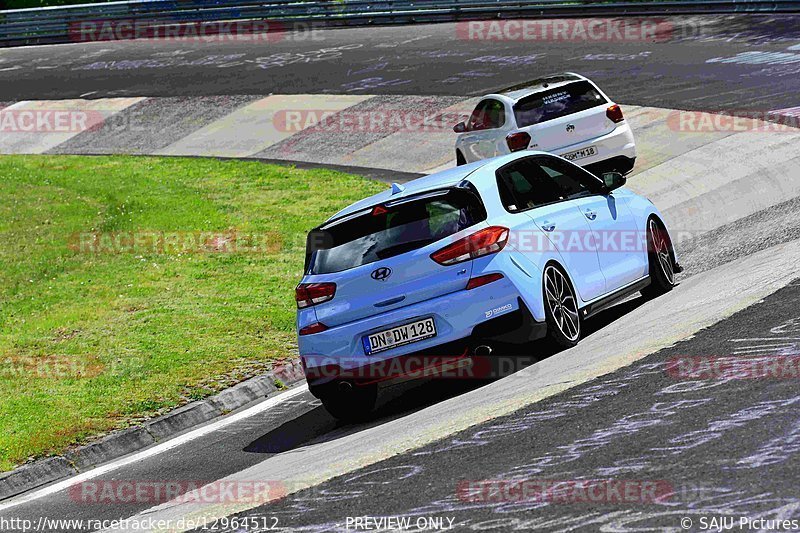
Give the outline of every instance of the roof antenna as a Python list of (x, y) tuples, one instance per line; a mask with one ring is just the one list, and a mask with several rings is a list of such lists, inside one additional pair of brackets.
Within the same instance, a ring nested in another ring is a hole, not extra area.
[(391, 194), (393, 195), (401, 193), (405, 190), (405, 187), (395, 182), (394, 181), (391, 185)]

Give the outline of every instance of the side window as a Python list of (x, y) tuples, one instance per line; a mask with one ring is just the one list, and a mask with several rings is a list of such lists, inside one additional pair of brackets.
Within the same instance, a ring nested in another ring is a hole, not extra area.
[(555, 183), (539, 165), (532, 159), (523, 159), (503, 169), (498, 177), (498, 182), (501, 198), (506, 209), (511, 212), (521, 211), (561, 200), (560, 195)]
[(472, 131), (477, 130), (485, 129), (484, 127), (485, 109), (488, 101), (483, 101), (479, 102), (469, 118), (467, 124), (467, 128)]
[(495, 100), (489, 100), (486, 107), (487, 123), (489, 129), (498, 128), (503, 126), (505, 122), (505, 110), (504, 105), (502, 102)]
[(467, 123), (468, 129), (474, 131), (498, 128), (505, 124), (505, 108), (502, 102), (492, 99), (480, 101), (473, 111)]
[[(501, 199), (506, 209), (511, 213), (590, 194), (601, 182), (588, 173), (585, 177), (580, 169), (576, 169), (554, 158), (526, 158), (510, 165), (501, 170), (498, 176), (498, 183)], [(592, 182), (592, 177), (596, 182)]]
[(564, 199), (590, 192), (587, 186), (582, 183), (574, 172), (571, 172), (573, 169), (560, 165), (558, 160), (540, 161), (540, 167), (557, 185), (560, 192), (560, 196)]
[(540, 167), (558, 184), (563, 196), (567, 198), (577, 195), (583, 195), (601, 192), (603, 184), (602, 180), (584, 169), (555, 157), (545, 156), (540, 156), (535, 159)]

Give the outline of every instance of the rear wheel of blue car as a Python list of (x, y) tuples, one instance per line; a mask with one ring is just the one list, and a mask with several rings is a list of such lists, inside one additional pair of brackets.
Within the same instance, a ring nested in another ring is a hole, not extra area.
[(568, 348), (576, 345), (581, 336), (581, 321), (575, 292), (569, 280), (562, 270), (554, 264), (550, 264), (544, 269), (543, 287), (548, 339), (558, 347)]
[(647, 237), (649, 271), (651, 283), (641, 291), (643, 296), (650, 298), (658, 296), (672, 290), (675, 284), (675, 265), (671, 250), (671, 243), (667, 232), (657, 219), (651, 217), (648, 222)]
[(358, 422), (368, 419), (375, 407), (377, 399), (377, 386), (373, 385), (365, 386), (354, 386), (348, 389), (342, 388), (338, 389), (334, 392), (330, 392), (324, 395), (321, 400), (326, 410), (334, 417), (345, 422)]

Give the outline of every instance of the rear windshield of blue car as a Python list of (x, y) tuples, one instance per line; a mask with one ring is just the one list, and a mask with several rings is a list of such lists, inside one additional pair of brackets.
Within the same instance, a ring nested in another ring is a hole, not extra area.
[(536, 94), (520, 99), (514, 106), (514, 113), (518, 127), (525, 127), (544, 122), (589, 109), (607, 103), (606, 99), (587, 81), (580, 81)]
[(476, 192), (466, 189), (444, 189), (397, 201), (390, 201), (353, 216), (327, 224), (311, 232), (308, 236), (306, 258), (306, 274), (322, 274), (339, 272), (415, 250), (449, 236), (486, 219), (486, 213)]

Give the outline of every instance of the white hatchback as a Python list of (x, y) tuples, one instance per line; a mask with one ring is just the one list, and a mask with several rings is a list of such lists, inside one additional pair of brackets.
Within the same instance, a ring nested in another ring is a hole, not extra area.
[(636, 156), (636, 149), (633, 134), (619, 106), (609, 99), (591, 80), (572, 72), (545, 77), (531, 82), (524, 88), (486, 95), (480, 100), (467, 121), (458, 123), (453, 129), (459, 135), (456, 141), (456, 160), (459, 165), (522, 150), (545, 151), (559, 155), (597, 174), (608, 171), (627, 173), (633, 168)]

